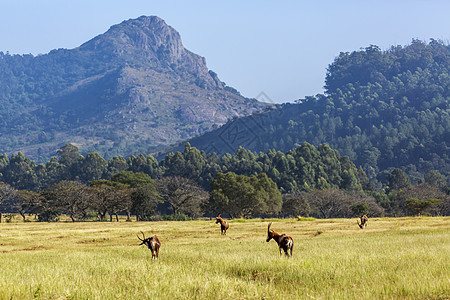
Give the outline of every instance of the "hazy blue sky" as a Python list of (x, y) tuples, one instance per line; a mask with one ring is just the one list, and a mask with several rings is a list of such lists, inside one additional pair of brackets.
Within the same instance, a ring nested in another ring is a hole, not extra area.
[(106, 31), (111, 25), (143, 15), (156, 15), (162, 18), (180, 33), (186, 48), (206, 58), (208, 67), (216, 72), (222, 80), (248, 97), (255, 97), (262, 91), (276, 102), (291, 101), (321, 92), (327, 67), (340, 52), (355, 51), (373, 44), (387, 50), (392, 45), (406, 45), (414, 38), (428, 41), (432, 38), (450, 41), (450, 0), (387, 0), (271, 1), (218, 1), (84, 0), (69, 1), (59, 0), (0, 0), (0, 51), (21, 54), (30, 53), (35, 54), (46, 53), (55, 48), (73, 48)]

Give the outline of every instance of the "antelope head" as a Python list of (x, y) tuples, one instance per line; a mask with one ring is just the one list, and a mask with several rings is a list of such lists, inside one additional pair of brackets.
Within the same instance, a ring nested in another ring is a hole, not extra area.
[(219, 223), (221, 223), (221, 220), (220, 222), (221, 218), (221, 216), (220, 218), (221, 214), (220, 212), (216, 218), (216, 224)]

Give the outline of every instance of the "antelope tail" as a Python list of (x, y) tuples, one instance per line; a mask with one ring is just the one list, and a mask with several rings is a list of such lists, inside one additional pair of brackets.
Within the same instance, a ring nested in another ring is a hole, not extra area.
[(289, 249), (292, 248), (293, 245), (293, 241), (292, 240), (288, 240), (287, 245), (287, 246)]

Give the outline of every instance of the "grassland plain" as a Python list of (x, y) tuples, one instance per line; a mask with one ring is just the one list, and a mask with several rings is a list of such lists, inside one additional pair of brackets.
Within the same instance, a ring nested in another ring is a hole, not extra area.
[[(290, 219), (269, 219), (231, 220), (227, 236), (220, 236), (220, 226), (209, 220), (178, 222), (110, 222), (0, 223), (0, 299), (284, 299), (421, 299), (450, 299), (450, 217), (417, 217), (413, 218), (371, 218), (367, 230), (360, 230), (355, 219), (300, 220)], [(292, 259), (280, 258), (275, 241), (265, 242), (268, 221), (273, 221), (272, 229), (280, 233), (289, 233), (295, 240), (294, 255)], [(138, 246), (137, 233), (142, 230), (148, 235), (157, 233), (162, 242), (159, 261), (152, 261), (150, 251), (143, 246)]]

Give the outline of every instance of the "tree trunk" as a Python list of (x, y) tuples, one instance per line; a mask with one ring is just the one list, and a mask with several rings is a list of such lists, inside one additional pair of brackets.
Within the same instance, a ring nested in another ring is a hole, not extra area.
[(119, 222), (118, 214), (116, 212), (115, 217), (116, 215), (116, 221)]

